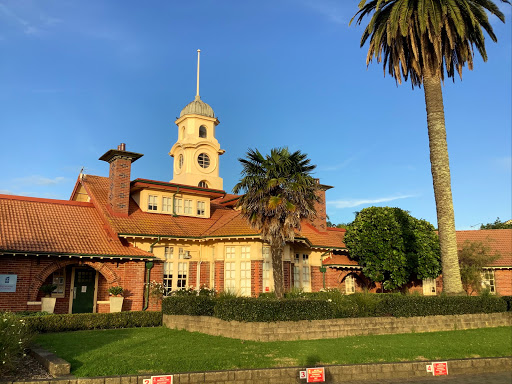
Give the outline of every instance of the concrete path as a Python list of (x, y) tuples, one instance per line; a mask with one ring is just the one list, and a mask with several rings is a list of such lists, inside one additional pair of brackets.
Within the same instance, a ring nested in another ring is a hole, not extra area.
[(469, 375), (445, 376), (440, 376), (428, 378), (408, 379), (383, 380), (375, 381), (355, 381), (346, 384), (409, 384), (407, 383), (416, 384), (435, 384), (439, 383), (446, 384), (512, 384), (512, 372), (500, 372), (496, 373), (489, 373)]

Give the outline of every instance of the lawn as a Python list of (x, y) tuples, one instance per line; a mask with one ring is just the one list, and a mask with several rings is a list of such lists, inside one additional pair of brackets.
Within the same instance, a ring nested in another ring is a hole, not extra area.
[(71, 373), (78, 377), (149, 373), (177, 373), (181, 372), (292, 366), (303, 366), (384, 362), (423, 360), (441, 360), (462, 358), (512, 356), (512, 328), (506, 327), (427, 333), (418, 333), (394, 335), (359, 336), (334, 339), (305, 341), (265, 342), (244, 341), (158, 327), (154, 328), (140, 328), (67, 332), (38, 335), (36, 342), (71, 363)]

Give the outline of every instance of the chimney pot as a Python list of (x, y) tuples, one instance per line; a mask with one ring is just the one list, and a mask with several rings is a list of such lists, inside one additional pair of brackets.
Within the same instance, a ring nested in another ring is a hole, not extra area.
[(125, 143), (121, 143), (120, 145), (120, 149), (121, 151), (125, 151), (126, 149), (126, 145)]

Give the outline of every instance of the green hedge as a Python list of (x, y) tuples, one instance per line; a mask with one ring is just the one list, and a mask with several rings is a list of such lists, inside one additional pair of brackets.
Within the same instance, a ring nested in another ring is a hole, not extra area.
[(499, 297), (491, 296), (411, 296), (389, 295), (383, 297), (377, 308), (377, 312), (381, 315), (389, 315), (397, 317), (427, 316), (434, 315), (452, 315), (465, 314), (484, 313), (505, 312), (507, 309), (507, 303)]
[(162, 304), (162, 312), (166, 314), (179, 315), (204, 316), (213, 316), (214, 314), (215, 298), (203, 295), (201, 296), (184, 296), (175, 295), (163, 299)]
[(162, 312), (140, 311), (134, 311), (132, 312), (106, 313), (57, 314), (38, 316), (29, 316), (24, 318), (30, 329), (38, 333), (98, 329), (126, 328), (139, 327), (147, 327), (160, 326), (162, 323)]
[(185, 296), (175, 296), (164, 299), (163, 306), (163, 313), (174, 315), (192, 315), (213, 316), (229, 321), (263, 322), (309, 320), (355, 317), (380, 317), (384, 316), (405, 317), (439, 315), (504, 312), (512, 301), (500, 297), (490, 296), (428, 296), (393, 294), (381, 294), (359, 293), (351, 295), (343, 295), (330, 292), (319, 292), (315, 293), (305, 293), (281, 300), (277, 300), (270, 295), (263, 295), (258, 298), (226, 296), (217, 297)]
[(284, 300), (268, 299), (245, 298), (239, 297), (218, 300), (215, 306), (215, 316), (223, 320), (229, 320), (252, 322), (294, 321), (303, 320), (331, 319), (335, 317), (336, 311), (335, 303), (324, 300), (310, 299), (288, 299)]
[(512, 311), (512, 296), (503, 296), (501, 297), (507, 304), (507, 311)]

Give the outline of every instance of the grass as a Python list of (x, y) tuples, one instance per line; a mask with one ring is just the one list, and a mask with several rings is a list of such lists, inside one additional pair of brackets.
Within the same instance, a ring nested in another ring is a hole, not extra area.
[(263, 342), (244, 341), (158, 327), (154, 328), (140, 328), (67, 332), (38, 335), (36, 342), (71, 363), (71, 373), (78, 377), (149, 373), (177, 373), (181, 372), (292, 366), (303, 366), (386, 362), (508, 356), (512, 355), (512, 328), (506, 327), (426, 333), (391, 335), (361, 336), (311, 341)]

